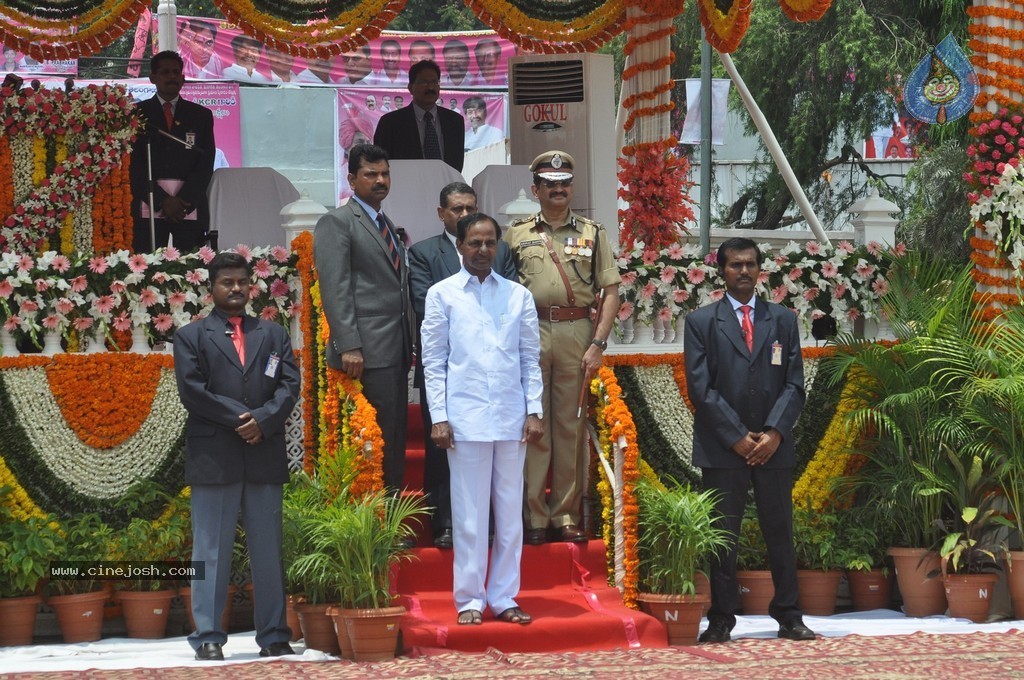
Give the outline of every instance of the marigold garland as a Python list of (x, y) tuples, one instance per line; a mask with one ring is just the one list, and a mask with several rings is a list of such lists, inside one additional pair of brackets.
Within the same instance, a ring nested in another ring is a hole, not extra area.
[(697, 0), (698, 4), (700, 21), (705, 30), (705, 36), (708, 42), (718, 51), (724, 53), (730, 53), (737, 49), (749, 27), (751, 15), (753, 10), (753, 0), (733, 0), (729, 2), (727, 11), (723, 13), (719, 8), (720, 0)]
[(3, 19), (0, 23), (0, 42), (39, 60), (62, 60), (94, 55), (133, 28), (141, 14), (149, 8), (151, 0), (96, 0), (69, 5), (65, 2), (38, 2), (25, 6), (33, 8), (30, 14), (5, 5)]
[(528, 2), (503, 0), (465, 0), (466, 4), (481, 21), (502, 36), (527, 51), (546, 54), (584, 52), (594, 51), (621, 31), (625, 18), (626, 1), (622, 0), (605, 0), (587, 14), (569, 19), (562, 17), (546, 19), (541, 11), (542, 5), (527, 6)]
[(317, 449), (317, 426), (315, 415), (317, 400), (317, 389), (314, 377), (317, 369), (317, 361), (314, 355), (316, 334), (313, 328), (313, 314), (312, 293), (315, 277), (312, 249), (312, 234), (305, 230), (290, 243), (292, 249), (298, 256), (296, 265), (301, 282), (304, 298), (300, 311), (300, 324), (305, 340), (299, 350), (301, 354), (300, 368), (302, 377), (302, 402), (304, 430), (303, 437), (305, 455), (304, 460), (304, 468), (307, 474), (312, 474), (315, 466), (315, 453)]
[[(77, 354), (59, 354), (45, 367), (50, 388), (66, 422), (84, 444), (99, 449), (107, 449), (119, 445), (134, 435), (149, 415), (162, 369), (173, 369), (173, 359), (170, 355), (106, 354), (89, 355)], [(103, 384), (103, 390), (95, 389), (98, 384)]]
[(798, 22), (806, 22), (820, 19), (831, 6), (832, 0), (779, 0), (780, 6), (785, 15), (792, 20)]

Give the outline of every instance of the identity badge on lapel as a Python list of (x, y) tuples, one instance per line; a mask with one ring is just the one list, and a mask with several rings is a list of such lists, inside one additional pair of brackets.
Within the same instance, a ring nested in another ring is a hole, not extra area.
[(271, 353), (267, 361), (264, 373), (267, 377), (274, 378), (276, 375), (280, 361), (279, 356), (275, 353)]
[(194, 147), (196, 139), (196, 134), (193, 132), (187, 132), (185, 138), (185, 144), (186, 148), (190, 150)]
[(782, 366), (782, 346), (780, 342), (774, 341), (771, 347), (771, 365), (778, 366)]

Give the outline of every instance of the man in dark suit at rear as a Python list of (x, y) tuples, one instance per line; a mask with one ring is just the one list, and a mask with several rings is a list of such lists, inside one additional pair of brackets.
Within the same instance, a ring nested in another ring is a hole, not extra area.
[(222, 646), (228, 639), (221, 625), (230, 577), (236, 523), (241, 510), (250, 557), (254, 590), (254, 623), (261, 656), (278, 656), (294, 653), (288, 643), (291, 633), (286, 621), (284, 574), (282, 558), (282, 486), (288, 481), (285, 424), (298, 398), (300, 379), (288, 332), (278, 324), (247, 315), (251, 275), (247, 261), (236, 253), (219, 253), (208, 265), (210, 289), (215, 307), (209, 315), (178, 330), (174, 338), (174, 364), (180, 400), (187, 411), (185, 482), (190, 485), (193, 532), (193, 561), (205, 563), (205, 578), (192, 580), (192, 609), (196, 630), (187, 638), (199, 660), (223, 660)]
[[(477, 197), (471, 186), (462, 182), (452, 182), (441, 189), (438, 216), (445, 228), (441, 233), (416, 243), (409, 249), (410, 290), (417, 321), (416, 344), (419, 345), (419, 327), (423, 320), (426, 294), (432, 285), (459, 272), (461, 267), (461, 258), (455, 246), (457, 222), (462, 218), (477, 212)], [(437, 446), (430, 437), (432, 424), (426, 400), (422, 362), (418, 360), (414, 373), (414, 386), (420, 389), (421, 401), (421, 414), (424, 427), (425, 450), (424, 488), (428, 506), (433, 508), (431, 521), (435, 546), (446, 549), (451, 548), (453, 539), (450, 497), (450, 483), (447, 451)], [(499, 240), (496, 255), (492, 265), (495, 272), (503, 278), (517, 282), (518, 278), (511, 252), (506, 242)]]
[[(156, 86), (156, 96), (136, 104), (144, 126), (132, 151), (130, 169), (134, 224), (133, 247), (136, 252), (148, 252), (168, 244), (168, 235), (173, 235), (173, 245), (182, 252), (195, 251), (206, 239), (210, 221), (207, 190), (211, 180), (216, 152), (212, 111), (180, 97), (180, 91), (185, 81), (182, 71), (184, 62), (177, 52), (165, 51), (152, 56), (149, 80)], [(148, 170), (147, 165), (147, 139), (152, 150), (152, 170), (155, 213), (155, 244), (150, 238)]]
[(726, 285), (726, 294), (720, 301), (692, 312), (686, 317), (684, 346), (688, 394), (695, 408), (693, 463), (702, 469), (704, 486), (717, 492), (718, 526), (730, 534), (730, 546), (712, 558), (711, 575), (712, 603), (707, 615), (710, 624), (700, 638), (701, 643), (727, 643), (736, 620), (739, 594), (736, 579), (737, 539), (749, 488), (752, 484), (758, 517), (767, 548), (775, 591), (768, 613), (779, 623), (778, 637), (796, 640), (815, 639), (815, 634), (804, 625), (798, 603), (797, 567), (793, 542), (792, 495), (795, 454), (792, 430), (805, 401), (801, 347), (796, 316), (789, 310), (754, 296), (763, 257), (755, 241), (733, 237), (722, 243), (717, 254), (718, 270)]
[(464, 162), (464, 148), (465, 122), (463, 117), (455, 111), (436, 105), (440, 94), (441, 71), (437, 63), (431, 60), (413, 62), (410, 68), (408, 89), (414, 99), (410, 105), (384, 115), (378, 122), (374, 136), (374, 144), (384, 148), (391, 160), (404, 159), (440, 159), (461, 173)]

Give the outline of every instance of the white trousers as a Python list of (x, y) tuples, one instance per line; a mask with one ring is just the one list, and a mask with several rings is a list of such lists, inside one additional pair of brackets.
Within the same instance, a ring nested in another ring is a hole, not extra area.
[[(447, 451), (450, 473), (454, 555), (454, 601), (458, 612), (470, 609), (483, 611), (487, 605), (495, 615), (517, 605), (514, 599), (520, 589), (520, 565), (523, 537), (522, 507), (523, 503), (524, 468), (526, 444), (518, 441), (460, 442)], [(495, 535), (488, 577), (488, 537), (489, 507), (493, 508)]]

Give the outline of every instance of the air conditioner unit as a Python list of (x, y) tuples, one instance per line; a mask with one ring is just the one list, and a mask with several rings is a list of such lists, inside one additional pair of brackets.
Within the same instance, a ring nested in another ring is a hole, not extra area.
[(617, 243), (617, 187), (613, 64), (611, 55), (582, 53), (559, 55), (525, 55), (509, 58), (510, 86), (510, 143), (512, 165), (529, 165), (536, 156), (548, 150), (557, 149), (568, 152), (576, 160), (573, 210), (602, 223)]

